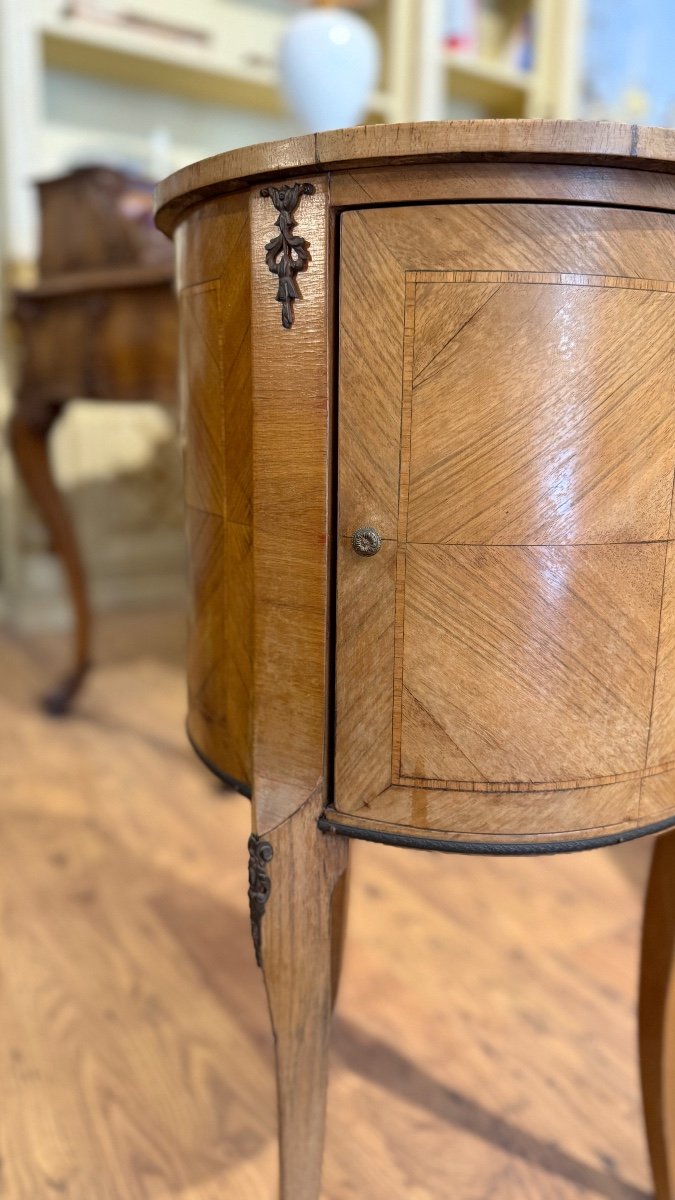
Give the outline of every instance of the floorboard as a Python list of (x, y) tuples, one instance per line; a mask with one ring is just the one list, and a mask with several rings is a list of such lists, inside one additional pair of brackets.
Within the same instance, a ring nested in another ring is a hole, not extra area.
[[(22, 640), (0, 633), (0, 1120), (1, 1200), (273, 1200), (276, 1175), (272, 1050), (261, 979), (251, 951), (246, 902), (248, 803), (214, 782), (189, 751), (183, 733), (182, 616), (166, 611), (103, 619), (99, 624), (99, 664), (71, 719), (53, 721), (36, 710), (35, 697), (57, 668), (65, 647), (57, 636)], [(334, 1042), (324, 1200), (646, 1200), (651, 1195), (639, 1106), (635, 1022), (638, 932), (648, 846), (635, 845), (554, 859), (497, 862), (355, 844), (350, 927)]]

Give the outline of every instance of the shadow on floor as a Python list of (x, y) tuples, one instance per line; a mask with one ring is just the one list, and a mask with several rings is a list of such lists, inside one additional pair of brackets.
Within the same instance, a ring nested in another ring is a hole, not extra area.
[(505, 1152), (579, 1187), (606, 1197), (610, 1200), (653, 1200), (653, 1194), (578, 1160), (553, 1143), (543, 1141), (482, 1106), (472, 1099), (442, 1084), (387, 1043), (362, 1032), (351, 1022), (339, 1019), (336, 1023), (334, 1045), (337, 1056), (348, 1069), (382, 1087), (388, 1089), (448, 1124), (498, 1147)]

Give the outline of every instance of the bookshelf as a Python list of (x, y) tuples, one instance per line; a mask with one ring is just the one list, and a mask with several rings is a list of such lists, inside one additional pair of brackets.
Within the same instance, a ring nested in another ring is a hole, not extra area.
[[(206, 33), (202, 40), (159, 38), (143, 28), (106, 25), (81, 18), (56, 15), (41, 22), (39, 30), (44, 66), (130, 86), (149, 88), (209, 103), (229, 104), (265, 112), (280, 112), (282, 107), (276, 86), (275, 47), (282, 35), (285, 21), (281, 14), (253, 10), (242, 14), (239, 5), (232, 5), (226, 16), (232, 23), (230, 38), (221, 33), (219, 27)], [(208, 23), (193, 28), (209, 30)]]
[[(443, 0), (428, 0), (421, 55), (421, 78), (428, 81), (420, 90), (419, 115), (425, 119), (440, 119), (452, 117), (549, 117), (560, 115), (561, 90), (570, 68), (569, 58), (561, 59), (561, 47), (570, 41), (570, 25), (582, 0), (570, 0), (563, 5), (553, 0), (469, 0), (452, 8)], [(452, 11), (466, 19), (452, 22), (447, 15)]]
[[(278, 114), (285, 112), (278, 85), (277, 50), (290, 16), (297, 10), (290, 1), (281, 0), (272, 7), (240, 0), (193, 0), (187, 24), (184, 7), (167, 0), (158, 16), (148, 0), (136, 5), (139, 20), (134, 25), (108, 24), (67, 13), (63, 6), (55, 8), (52, 0), (45, 0), (44, 16), (37, 22), (44, 66), (122, 84), (159, 90), (198, 101)], [(383, 52), (383, 78), (371, 101), (371, 119), (400, 120), (410, 119), (409, 50), (415, 0), (379, 0), (363, 13), (377, 29)], [(160, 31), (175, 28), (176, 34)]]
[[(423, 0), (428, 10), (426, 21), (426, 70), (433, 83), (428, 85), (418, 115), (428, 117), (473, 116), (613, 120), (668, 127), (675, 125), (675, 96), (670, 48), (675, 34), (675, 14), (671, 0), (615, 0), (611, 4), (604, 0), (451, 0)], [(456, 28), (447, 30), (449, 13)]]

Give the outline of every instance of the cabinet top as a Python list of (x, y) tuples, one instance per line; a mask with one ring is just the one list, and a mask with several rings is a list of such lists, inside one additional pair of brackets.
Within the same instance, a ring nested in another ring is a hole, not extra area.
[(502, 159), (630, 167), (675, 174), (675, 130), (614, 122), (538, 120), (489, 120), (444, 121), (378, 125), (367, 125), (259, 144), (222, 153), (182, 168), (158, 185), (155, 196), (156, 221), (161, 230), (171, 235), (184, 211), (209, 197), (244, 189), (257, 182), (282, 176), (315, 174), (354, 167), (446, 161), (498, 161)]

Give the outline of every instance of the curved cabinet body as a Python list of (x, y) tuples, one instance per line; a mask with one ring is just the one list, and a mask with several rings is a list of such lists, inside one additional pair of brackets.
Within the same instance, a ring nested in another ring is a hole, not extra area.
[[(450, 833), (455, 840), (607, 836), (658, 819), (674, 797), (675, 733), (673, 664), (669, 655), (675, 599), (671, 523), (675, 450), (675, 225), (670, 215), (597, 207), (480, 204), (350, 211), (342, 219), (338, 481), (340, 514), (337, 624), (335, 807), (357, 819)], [(349, 533), (363, 524), (375, 526), (384, 541), (377, 560), (354, 555)]]
[[(323, 811), (322, 824), (352, 835), (498, 852), (560, 849), (632, 836), (675, 820), (674, 616), (675, 562), (670, 540), (675, 458), (675, 186), (672, 135), (613, 126), (472, 122), (330, 135), (227, 155), (181, 172), (160, 189), (159, 224), (177, 232), (191, 593), (189, 733), (200, 754), (221, 774), (252, 794), (258, 832), (272, 829), (312, 798)], [(351, 534), (364, 525), (378, 530), (382, 548), (371, 558), (354, 553)]]
[[(249, 901), (256, 958), (263, 969), (274, 1033), (278, 1090), (281, 1200), (319, 1200), (330, 1025), (344, 936), (349, 837), (471, 852), (536, 853), (589, 847), (675, 826), (675, 526), (672, 516), (675, 469), (675, 132), (561, 122), (456, 122), (340, 131), (220, 155), (178, 173), (158, 190), (158, 221), (177, 243), (191, 599), (189, 732), (198, 751), (217, 772), (253, 796), (253, 832), (249, 845)], [(673, 830), (658, 840), (646, 905), (641, 974), (640, 1037), (644, 1111), (658, 1200), (674, 1199), (671, 1038), (667, 1026), (674, 937)]]
[(189, 697), (188, 733), (196, 749), (216, 771), (247, 793), (251, 785), (252, 590), (252, 419), (250, 317), (250, 264), (247, 245), (248, 206), (244, 197), (231, 197), (200, 212), (177, 233), (177, 246), (180, 331), (181, 393), (189, 579), (188, 693)]

